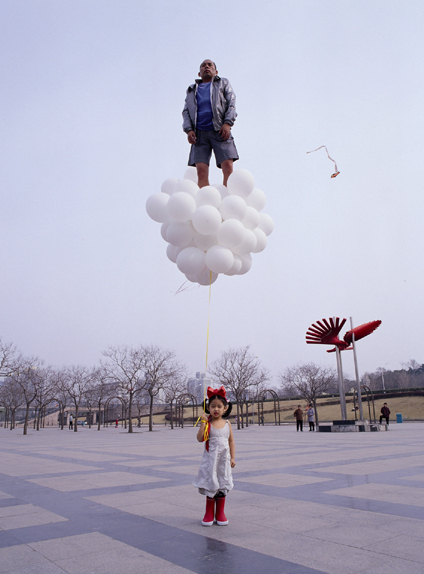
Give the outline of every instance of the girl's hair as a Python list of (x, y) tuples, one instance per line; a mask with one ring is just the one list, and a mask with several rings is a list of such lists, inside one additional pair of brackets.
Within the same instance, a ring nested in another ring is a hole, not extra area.
[(215, 399), (217, 399), (221, 401), (224, 405), (224, 406), (228, 406), (228, 407), (224, 413), (223, 412), (222, 418), (228, 418), (231, 413), (232, 410), (232, 406), (231, 402), (227, 402), (225, 398), (220, 395), (216, 394), (217, 395), (212, 395), (209, 399), (205, 399), (203, 403), (204, 411), (208, 414), (210, 414), (209, 407), (210, 403)]

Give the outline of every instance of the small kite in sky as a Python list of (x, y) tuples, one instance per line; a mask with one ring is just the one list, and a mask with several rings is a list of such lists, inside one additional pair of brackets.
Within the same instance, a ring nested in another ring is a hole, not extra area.
[(319, 149), (323, 148), (326, 150), (328, 158), (334, 163), (335, 167), (335, 171), (331, 176), (331, 178), (335, 178), (338, 174), (339, 176), (340, 171), (338, 170), (336, 162), (331, 158), (327, 149), (326, 146), (323, 145), (316, 149), (305, 153), (312, 153), (319, 150)]

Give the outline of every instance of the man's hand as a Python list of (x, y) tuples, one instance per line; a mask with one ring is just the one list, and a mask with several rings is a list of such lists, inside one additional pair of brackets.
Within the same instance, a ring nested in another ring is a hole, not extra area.
[(222, 138), (224, 141), (228, 140), (231, 134), (231, 126), (227, 124), (223, 124), (219, 132), (220, 133)]
[(231, 468), (234, 468), (236, 465), (235, 459), (233, 458), (231, 458), (231, 463), (230, 461)]
[(187, 135), (188, 141), (191, 144), (195, 144), (197, 140), (195, 132), (192, 130), (190, 131), (189, 131)]

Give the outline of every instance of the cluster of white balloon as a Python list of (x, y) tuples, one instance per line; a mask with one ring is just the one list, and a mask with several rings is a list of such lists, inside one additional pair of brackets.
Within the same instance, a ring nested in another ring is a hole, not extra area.
[(197, 176), (195, 168), (188, 168), (182, 181), (172, 177), (164, 181), (160, 191), (147, 198), (146, 211), (153, 220), (162, 224), (161, 235), (169, 244), (167, 248), (167, 256), (191, 282), (207, 285), (216, 280), (219, 273), (231, 276), (246, 274), (252, 266), (252, 254), (265, 250), (268, 235), (273, 231), (274, 225), (271, 217), (262, 212), (266, 201), (264, 192), (255, 187), (253, 175), (248, 171), (243, 169), (235, 170), (228, 179), (227, 187), (220, 184), (199, 188), (197, 184)]

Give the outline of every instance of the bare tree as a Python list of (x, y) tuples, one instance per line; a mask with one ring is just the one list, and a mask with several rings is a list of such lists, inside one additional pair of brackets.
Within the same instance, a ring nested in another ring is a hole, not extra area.
[(68, 375), (67, 370), (64, 368), (52, 370), (51, 374), (52, 390), (53, 399), (57, 400), (59, 407), (59, 416), (61, 431), (64, 427), (65, 416), (65, 412), (70, 401), (70, 397), (67, 389)]
[(236, 402), (237, 410), (237, 428), (240, 429), (240, 409), (245, 395), (257, 388), (269, 381), (270, 377), (268, 370), (264, 368), (258, 358), (250, 350), (250, 346), (240, 348), (232, 349), (222, 353), (221, 357), (211, 365), (210, 372), (214, 380), (225, 387), (227, 392), (231, 393)]
[(91, 388), (87, 392), (88, 401), (96, 405), (98, 412), (97, 430), (100, 430), (101, 426), (101, 409), (107, 399), (115, 395), (116, 393), (116, 383), (110, 380), (109, 374), (105, 368), (102, 366), (93, 371), (93, 375)]
[(29, 411), (32, 403), (33, 403), (37, 396), (41, 382), (42, 374), (41, 370), (42, 366), (42, 361), (34, 357), (25, 357), (21, 356), (15, 358), (12, 372), (10, 372), (9, 376), (21, 389), (24, 403), (26, 408), (24, 425), (22, 434), (27, 435), (28, 422), (29, 418)]
[(313, 363), (305, 363), (292, 368), (288, 368), (280, 376), (281, 383), (283, 392), (289, 392), (295, 395), (300, 396), (305, 399), (308, 404), (313, 404), (315, 412), (317, 428), (319, 423), (316, 398), (328, 390), (336, 382), (336, 373), (331, 367), (321, 367)]
[(121, 392), (125, 394), (126, 398), (122, 397), (128, 405), (129, 417), (128, 433), (133, 433), (132, 416), (132, 407), (134, 395), (141, 392), (144, 384), (144, 374), (145, 350), (143, 346), (133, 348), (126, 346), (119, 346), (115, 347), (110, 347), (102, 353), (106, 358), (106, 362), (101, 364), (107, 374), (110, 382), (114, 382)]
[(400, 389), (407, 389), (412, 386), (411, 385), (411, 379), (410, 375), (407, 371), (403, 370), (402, 370), (398, 372), (397, 379), (397, 387)]
[(145, 353), (143, 364), (145, 374), (143, 387), (150, 397), (149, 418), (149, 431), (153, 431), (153, 402), (163, 388), (170, 383), (185, 376), (185, 368), (176, 359), (174, 351), (164, 350), (156, 346), (152, 345), (144, 348)]
[[(24, 402), (24, 397), (22, 391), (22, 389), (19, 384), (17, 384), (15, 380), (10, 378), (6, 378), (3, 383), (1, 387), (1, 399), (2, 403), (6, 406), (7, 413), (10, 417), (10, 430), (13, 430), (15, 427), (15, 417), (16, 411)], [(5, 429), (6, 427), (6, 420), (5, 422)]]
[(17, 362), (20, 360), (20, 355), (15, 346), (11, 343), (6, 343), (0, 338), (0, 377), (6, 377), (15, 371)]
[(34, 427), (39, 431), (41, 419), (46, 408), (54, 399), (56, 378), (57, 374), (55, 370), (51, 367), (47, 367), (40, 370), (38, 374), (40, 378), (38, 388), (37, 394), (35, 398), (36, 410), (37, 415), (34, 420)]
[(410, 359), (408, 362), (404, 363), (402, 363), (402, 367), (406, 370), (414, 371), (419, 370), (422, 365), (421, 365), (414, 359)]
[(141, 414), (142, 408), (148, 404), (149, 404), (150, 400), (149, 396), (144, 394), (141, 392), (135, 395), (133, 405), (136, 405), (135, 406), (137, 410), (137, 417), (138, 421), (137, 426), (139, 429), (141, 426)]
[[(262, 381), (250, 386), (246, 392), (242, 395), (240, 408), (241, 412), (241, 423), (242, 429), (244, 424), (244, 419), (247, 428), (249, 425), (249, 419), (248, 421), (249, 413), (249, 404), (254, 408), (254, 404), (259, 401), (258, 400), (260, 393), (266, 389), (265, 381)], [(243, 415), (243, 405), (246, 411), (245, 415)]]
[(75, 407), (75, 417), (74, 432), (77, 432), (78, 422), (78, 414), (80, 406), (84, 399), (86, 394), (90, 387), (93, 376), (93, 369), (82, 366), (73, 366), (65, 370), (64, 384), (71, 401)]
[(174, 404), (179, 395), (187, 391), (187, 375), (184, 369), (181, 373), (181, 375), (174, 378), (172, 378), (165, 382), (163, 389), (166, 402), (170, 405), (170, 424), (172, 430), (174, 427), (173, 420), (173, 416)]

